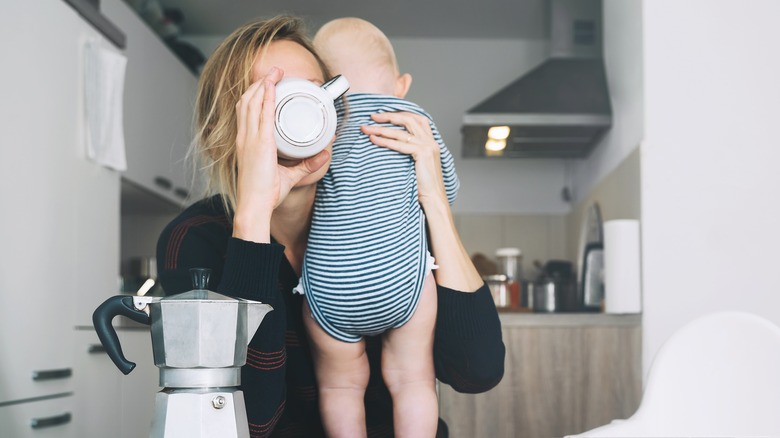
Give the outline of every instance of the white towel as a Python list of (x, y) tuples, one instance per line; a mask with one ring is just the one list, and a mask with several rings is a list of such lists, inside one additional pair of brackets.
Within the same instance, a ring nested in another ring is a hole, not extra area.
[(123, 95), (125, 72), (127, 58), (120, 53), (101, 46), (100, 42), (94, 41), (88, 41), (85, 48), (85, 88), (86, 136), (87, 156), (95, 162), (118, 171), (125, 171), (127, 168), (123, 127)]

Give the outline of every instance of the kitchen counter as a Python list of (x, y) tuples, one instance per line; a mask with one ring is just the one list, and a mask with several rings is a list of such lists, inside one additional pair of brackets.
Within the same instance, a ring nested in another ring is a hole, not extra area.
[(484, 437), (508, 438), (521, 437), (536, 438), (559, 437), (577, 433), (608, 423), (613, 419), (629, 417), (638, 407), (641, 395), (641, 314), (567, 313), (532, 313), (499, 309), (506, 352), (504, 377), (496, 387), (484, 394), (460, 394), (447, 385), (440, 385), (440, 415), (448, 423), (451, 438)]
[(641, 325), (641, 314), (616, 314), (594, 313), (538, 313), (499, 309), (499, 317), (503, 327), (560, 327), (583, 326), (637, 326)]

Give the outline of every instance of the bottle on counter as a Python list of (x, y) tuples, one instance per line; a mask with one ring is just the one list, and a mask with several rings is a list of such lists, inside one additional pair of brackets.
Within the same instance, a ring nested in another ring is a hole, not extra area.
[(512, 309), (521, 310), (528, 310), (528, 304), (522, 298), (523, 281), (522, 270), (522, 253), (519, 248), (509, 247), (496, 249), (496, 257), (498, 260), (499, 270), (500, 274), (506, 276), (506, 286), (508, 297), (508, 307)]
[(510, 308), (510, 296), (506, 276), (502, 274), (495, 274), (483, 276), (483, 278), (489, 287), (492, 297), (497, 308), (502, 309)]

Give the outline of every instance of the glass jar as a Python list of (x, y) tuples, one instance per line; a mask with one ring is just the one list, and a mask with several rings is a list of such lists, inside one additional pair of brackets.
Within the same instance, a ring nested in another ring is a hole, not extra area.
[(488, 275), (483, 277), (489, 288), (495, 304), (499, 308), (505, 308), (510, 307), (510, 297), (509, 290), (507, 286), (507, 276), (499, 274), (497, 275)]
[(522, 259), (522, 253), (519, 248), (510, 247), (506, 248), (500, 248), (495, 251), (499, 266), (499, 273), (507, 276), (508, 280), (520, 280), (522, 277), (522, 267), (521, 263)]
[(507, 248), (499, 248), (496, 252), (499, 268), (499, 273), (506, 276), (506, 286), (509, 301), (507, 306), (513, 309), (521, 309), (527, 307), (527, 300), (522, 300), (522, 267), (521, 263), (522, 257), (522, 253), (519, 248), (509, 247)]

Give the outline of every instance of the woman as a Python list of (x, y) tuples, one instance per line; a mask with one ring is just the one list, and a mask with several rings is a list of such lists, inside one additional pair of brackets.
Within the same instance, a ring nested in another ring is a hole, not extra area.
[[(314, 369), (302, 318), (302, 297), (291, 292), (298, 282), (306, 246), (316, 186), (331, 161), (329, 148), (313, 157), (297, 162), (277, 158), (273, 132), (275, 85), (283, 76), (305, 78), (319, 85), (331, 77), (305, 35), (298, 18), (278, 17), (269, 20), (252, 22), (236, 30), (215, 51), (202, 71), (196, 111), (197, 135), (195, 147), (208, 168), (210, 192), (217, 194), (194, 204), (172, 221), (161, 234), (157, 247), (159, 276), (166, 293), (173, 294), (191, 289), (188, 268), (196, 267), (212, 268), (211, 288), (226, 295), (262, 301), (275, 309), (268, 314), (249, 345), (247, 364), (242, 370), (242, 384), (252, 436), (322, 436), (324, 432), (319, 413)], [(377, 122), (396, 124), (416, 134), (408, 143), (404, 130), (375, 126), (363, 128), (375, 144), (413, 156), (418, 180), (419, 199), (429, 225), (431, 252), (440, 266), (436, 272), (438, 316), (435, 335), (434, 358), (437, 378), (460, 392), (483, 392), (498, 384), (503, 374), (504, 350), (497, 313), (487, 289), (459, 240), (442, 182), (438, 143), (433, 139), (427, 119), (408, 113), (388, 113), (374, 117)], [(380, 346), (378, 339), (368, 339), (366, 347), (371, 373), (365, 400), (365, 418), (368, 436), (393, 436), (392, 401), (381, 377)], [(441, 421), (438, 436), (446, 436), (446, 428)]]

